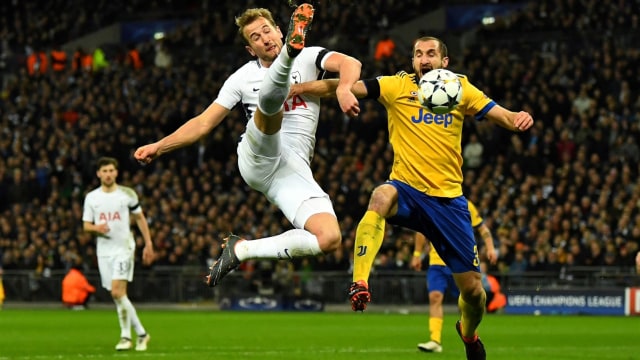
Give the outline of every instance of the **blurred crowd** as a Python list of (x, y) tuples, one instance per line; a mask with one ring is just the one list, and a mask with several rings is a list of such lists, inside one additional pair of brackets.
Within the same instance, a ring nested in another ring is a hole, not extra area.
[[(70, 12), (51, 10), (74, 1), (50, 1), (42, 8), (3, 2), (2, 7), (41, 15), (19, 17), (2, 16), (3, 49), (24, 55), (25, 62), (3, 76), (0, 110), (0, 264), (5, 269), (33, 269), (39, 274), (71, 267), (80, 257), (88, 268), (96, 268), (94, 240), (82, 230), (81, 218), (84, 195), (98, 185), (94, 162), (101, 156), (113, 156), (120, 161), (119, 183), (135, 188), (149, 222), (157, 254), (155, 266), (210, 265), (219, 254), (222, 239), (230, 231), (247, 238), (270, 236), (292, 228), (285, 218), (264, 196), (246, 187), (237, 170), (235, 148), (246, 123), (241, 110), (235, 111), (209, 136), (192, 146), (171, 153), (143, 168), (130, 157), (136, 147), (163, 137), (210, 105), (227, 76), (249, 58), (238, 37), (233, 18), (245, 8), (256, 5), (272, 9), (281, 28), (286, 29), (290, 10), (285, 1), (248, 1), (213, 6), (213, 2), (148, 1), (154, 7), (175, 6), (198, 10), (192, 23), (166, 35), (165, 39), (135, 45), (142, 64), (137, 67), (127, 56), (109, 59), (107, 66), (96, 69), (66, 67), (60, 71), (46, 70), (30, 74), (25, 60), (34, 48), (49, 49), (111, 21), (117, 1), (93, 1), (94, 9), (70, 6)], [(532, 271), (558, 272), (570, 266), (633, 266), (640, 239), (640, 146), (640, 56), (639, 1), (616, 0), (534, 1), (521, 11), (476, 32), (474, 43), (451, 55), (450, 69), (467, 75), (473, 83), (506, 108), (530, 111), (537, 123), (529, 133), (513, 134), (488, 123), (467, 121), (463, 141), (465, 194), (476, 204), (493, 233), (500, 257), (494, 271), (517, 273)], [(312, 165), (316, 179), (332, 198), (343, 232), (343, 247), (333, 254), (292, 264), (300, 271), (350, 270), (355, 229), (374, 186), (386, 180), (394, 153), (388, 144), (384, 110), (373, 101), (363, 101), (359, 118), (347, 119), (333, 100), (323, 101), (315, 155)], [(406, 53), (386, 43), (383, 54), (375, 57), (377, 40), (386, 41), (392, 28), (430, 9), (419, 0), (377, 0), (365, 2), (321, 1), (308, 42), (345, 52), (363, 61), (363, 78), (411, 69)], [(408, 269), (413, 247), (412, 233), (388, 225), (387, 236), (375, 265), (377, 270)], [(126, 9), (141, 11), (147, 2), (128, 0)]]

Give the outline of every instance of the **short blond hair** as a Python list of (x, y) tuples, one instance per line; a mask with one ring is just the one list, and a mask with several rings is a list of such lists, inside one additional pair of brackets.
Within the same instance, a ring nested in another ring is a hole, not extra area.
[(268, 9), (262, 8), (252, 8), (244, 11), (240, 16), (235, 18), (235, 22), (238, 27), (239, 34), (246, 43), (249, 43), (249, 39), (246, 38), (244, 34), (244, 29), (248, 24), (252, 23), (261, 17), (266, 19), (269, 23), (269, 24), (275, 28), (276, 26), (272, 13)]

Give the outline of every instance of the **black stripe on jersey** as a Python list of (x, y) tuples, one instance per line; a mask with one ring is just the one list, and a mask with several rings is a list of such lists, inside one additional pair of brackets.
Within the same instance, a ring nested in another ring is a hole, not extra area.
[(130, 205), (129, 210), (132, 211), (139, 207), (140, 205), (141, 204), (137, 203), (133, 206), (131, 206)]
[(322, 60), (329, 52), (330, 51), (326, 49), (322, 49), (318, 54), (315, 61), (315, 64), (318, 70), (321, 71), (321, 72), (325, 70), (321, 66)]
[(380, 86), (378, 80), (374, 78), (375, 79), (366, 79), (362, 81), (367, 89), (367, 95), (362, 98), (367, 99), (378, 99), (380, 96)]
[(411, 75), (413, 82), (417, 85), (419, 85), (419, 80), (417, 76), (417, 74), (413, 73), (414, 74), (409, 74), (410, 77)]

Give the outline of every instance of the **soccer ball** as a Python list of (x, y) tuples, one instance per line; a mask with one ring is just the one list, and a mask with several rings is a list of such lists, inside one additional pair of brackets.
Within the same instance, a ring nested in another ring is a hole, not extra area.
[(461, 83), (457, 75), (450, 71), (445, 69), (433, 69), (422, 76), (419, 82), (418, 97), (421, 104), (431, 112), (437, 114), (445, 114), (451, 112), (460, 102), (462, 95), (462, 88)]

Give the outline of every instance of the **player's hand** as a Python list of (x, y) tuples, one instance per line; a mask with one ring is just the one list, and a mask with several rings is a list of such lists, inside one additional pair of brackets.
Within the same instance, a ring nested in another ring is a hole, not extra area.
[(110, 230), (110, 229), (106, 221), (105, 222), (101, 222), (96, 224), (94, 224), (94, 226), (90, 231), (96, 235), (97, 236), (101, 238), (109, 239), (110, 238), (107, 234)]
[(524, 111), (521, 111), (516, 114), (514, 121), (514, 125), (517, 129), (521, 131), (525, 131), (532, 127), (534, 122), (532, 117), (529, 113)]
[(150, 143), (152, 144), (145, 145), (138, 148), (134, 153), (134, 158), (140, 163), (144, 165), (151, 163), (155, 158), (159, 156), (159, 147), (158, 143)]
[(155, 254), (154, 250), (152, 246), (145, 246), (143, 250), (142, 258), (143, 262), (143, 264), (148, 266), (149, 265), (155, 260)]
[(302, 85), (297, 83), (290, 85), (290, 90), (286, 100), (288, 100), (292, 98), (297, 95), (300, 95), (302, 92)]
[(95, 226), (94, 231), (101, 235), (104, 235), (110, 231), (110, 229), (107, 223), (105, 222), (94, 225)]
[(360, 112), (359, 102), (353, 93), (350, 88), (341, 88), (339, 87), (336, 91), (336, 95), (342, 111), (350, 117), (357, 117)]
[(489, 261), (491, 265), (495, 265), (497, 263), (498, 257), (498, 253), (494, 250), (488, 250), (486, 253), (487, 258)]
[(413, 269), (417, 271), (420, 271), (421, 269), (422, 261), (421, 257), (417, 256), (412, 256), (410, 263), (410, 267)]

